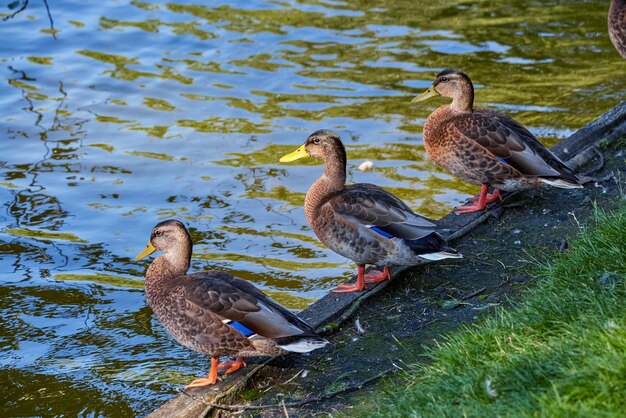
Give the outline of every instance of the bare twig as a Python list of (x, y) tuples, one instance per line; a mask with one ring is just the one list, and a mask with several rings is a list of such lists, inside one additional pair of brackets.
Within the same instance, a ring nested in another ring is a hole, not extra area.
[(482, 293), (486, 290), (486, 287), (483, 287), (461, 298), (462, 301), (467, 300), (472, 298)]
[(13, 73), (20, 74), (20, 77), (12, 80), (19, 80), (32, 81), (36, 81), (36, 79), (34, 78), (28, 77), (24, 71), (22, 70), (18, 70), (11, 66), (8, 66), (9, 70), (11, 70)]
[(297, 377), (304, 372), (304, 369), (299, 370), (296, 374), (282, 384), (287, 384), (294, 380)]
[(284, 414), (285, 418), (290, 418), (288, 413), (287, 408), (285, 404), (284, 399), (282, 399), (281, 402), (282, 409)]
[[(50, 23), (50, 27), (51, 33), (53, 38), (56, 39), (56, 31), (54, 27), (54, 22), (51, 13), (49, 5), (47, 0), (42, 0), (46, 9), (48, 19)], [(22, 12), (27, 8), (29, 4), (29, 0), (23, 0), (21, 7), (9, 15), (2, 17), (2, 21), (6, 21), (13, 18), (18, 14)]]
[(3, 17), (2, 20), (5, 21), (6, 21), (14, 17), (18, 14), (25, 10), (27, 8), (29, 1), (30, 0), (23, 0), (23, 2), (20, 8), (11, 14)]
[(47, 0), (43, 0), (43, 2), (45, 6), (47, 14), (50, 24), (51, 33), (53, 38), (56, 39), (56, 32), (54, 28), (54, 23)]

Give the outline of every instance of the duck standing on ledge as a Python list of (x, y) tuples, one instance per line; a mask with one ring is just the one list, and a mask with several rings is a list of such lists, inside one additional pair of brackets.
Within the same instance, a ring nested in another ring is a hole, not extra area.
[(608, 31), (610, 39), (618, 52), (626, 60), (626, 0), (611, 0), (608, 16)]
[[(135, 259), (140, 260), (158, 250), (165, 252), (151, 263), (146, 273), (145, 285), (147, 302), (166, 329), (176, 341), (187, 348), (211, 356), (211, 371), (207, 377), (195, 380), (187, 388), (210, 385), (219, 381), (218, 372), (231, 373), (246, 365), (241, 357), (256, 356), (277, 356), (290, 352), (305, 353), (324, 346), (329, 342), (319, 336), (303, 321), (248, 282), (220, 271), (204, 271), (187, 274), (192, 252), (192, 241), (189, 233), (183, 224), (176, 220), (166, 220), (156, 225), (153, 229), (147, 246)], [(219, 364), (219, 357), (236, 355), (237, 359)]]
[[(289, 162), (308, 157), (323, 159), (325, 163), (324, 174), (318, 178), (307, 192), (304, 205), (306, 219), (321, 242), (337, 253), (355, 262), (358, 267), (357, 283), (353, 285), (343, 284), (332, 291), (337, 293), (363, 291), (366, 283), (377, 283), (391, 278), (389, 265), (415, 265), (448, 258), (461, 258), (460, 254), (448, 246), (446, 242), (435, 230), (435, 225), (429, 220), (415, 213), (400, 199), (376, 185), (361, 183), (345, 186), (347, 161), (345, 149), (338, 135), (329, 130), (318, 130), (309, 136), (305, 143), (295, 151), (281, 158), (280, 162)], [(364, 275), (365, 264), (383, 265), (385, 271)]]
[[(430, 114), (424, 125), (423, 135), (425, 148), (431, 160), (456, 176), (468, 182), (482, 186), (480, 195), (469, 200), (476, 200), (474, 204), (457, 208), (456, 214), (476, 212), (485, 209), (487, 204), (500, 198), (500, 190), (508, 191), (525, 190), (545, 184), (561, 188), (581, 188), (580, 180), (559, 158), (546, 148), (523, 126), (511, 118), (495, 110), (487, 109), (473, 109), (474, 89), (470, 79), (462, 70), (446, 69), (438, 74), (435, 83), (426, 91), (411, 102), (420, 102), (436, 96), (452, 97), (452, 103), (440, 107)], [(488, 194), (489, 185), (495, 188), (493, 194)]]

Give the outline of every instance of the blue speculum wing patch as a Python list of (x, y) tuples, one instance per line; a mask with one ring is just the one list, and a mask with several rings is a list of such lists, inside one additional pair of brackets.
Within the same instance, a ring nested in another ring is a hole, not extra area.
[(256, 333), (246, 327), (242, 324), (234, 321), (227, 324), (234, 328), (238, 331), (242, 333), (245, 337), (248, 337)]
[(385, 231), (384, 231), (377, 227), (372, 226), (370, 229), (379, 234), (387, 238), (393, 238), (393, 235), (390, 234)]
[(501, 157), (497, 157), (497, 159), (501, 162), (505, 164), (510, 165), (505, 159)]

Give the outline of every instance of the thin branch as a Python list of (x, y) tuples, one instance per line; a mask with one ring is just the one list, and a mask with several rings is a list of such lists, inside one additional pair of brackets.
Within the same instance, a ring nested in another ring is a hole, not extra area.
[[(50, 28), (52, 36), (56, 41), (56, 31), (54, 27), (54, 21), (52, 17), (49, 5), (47, 0), (42, 0), (46, 9), (47, 14), (50, 24)], [(6, 21), (13, 18), (18, 14), (24, 11), (28, 6), (30, 0), (23, 0), (21, 7), (9, 15), (2, 17), (2, 21)]]
[(53, 39), (57, 40), (56, 36), (56, 33), (54, 27), (54, 23), (47, 0), (43, 0), (47, 13), (50, 24), (51, 31)]
[(9, 65), (8, 67), (13, 73), (20, 74), (20, 78), (14, 79), (15, 80), (35, 81), (37, 80), (34, 78), (28, 77), (25, 72), (26, 71), (20, 70), (18, 70), (13, 67)]
[(280, 407), (281, 405), (285, 418), (290, 418), (287, 408), (285, 404), (284, 400), (285, 399), (281, 400)]
[(21, 7), (17, 10), (11, 14), (3, 17), (2, 20), (5, 21), (6, 21), (14, 17), (18, 14), (25, 10), (27, 8), (29, 1), (30, 0), (24, 0)]
[(249, 410), (260, 410), (301, 407), (311, 403), (315, 403), (330, 399), (339, 395), (360, 389), (394, 372), (398, 371), (398, 368), (394, 366), (372, 377), (358, 383), (330, 393), (315, 397), (308, 398), (300, 401), (290, 402), (286, 402), (282, 401), (278, 404), (256, 405), (234, 405), (216, 404), (208, 402), (203, 399), (197, 397), (186, 391), (182, 391), (182, 393), (197, 401), (199, 401), (212, 408), (233, 412)]
[(482, 293), (486, 290), (486, 287), (483, 287), (461, 298), (463, 301), (470, 299)]

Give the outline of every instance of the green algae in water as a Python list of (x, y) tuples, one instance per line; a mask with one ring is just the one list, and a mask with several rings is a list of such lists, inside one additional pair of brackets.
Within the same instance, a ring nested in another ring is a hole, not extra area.
[(132, 151), (126, 151), (126, 153), (130, 155), (153, 159), (157, 159), (159, 160), (166, 161), (185, 160), (186, 158), (182, 157), (184, 158), (173, 157), (173, 156), (161, 153), (150, 152)]
[(88, 241), (84, 240), (72, 233), (38, 230), (27, 229), (23, 228), (8, 228), (3, 230), (5, 232), (15, 236), (22, 237), (26, 237), (45, 240), (56, 240), (79, 243), (87, 243)]
[(294, 310), (303, 310), (305, 309), (316, 300), (314, 299), (301, 297), (285, 291), (279, 291), (263, 290), (263, 292), (279, 303)]
[(320, 261), (309, 263), (304, 263), (300, 261), (294, 261), (265, 257), (259, 257), (242, 254), (224, 253), (194, 253), (195, 258), (202, 260), (217, 260), (248, 262), (265, 266), (287, 270), (291, 271), (306, 270), (313, 268), (320, 269), (338, 267), (339, 263), (321, 262)]
[(137, 289), (144, 289), (144, 284), (143, 280), (139, 280), (106, 274), (88, 274), (66, 273), (59, 273), (54, 275), (54, 280), (65, 281), (69, 281), (88, 282), (102, 285), (120, 287), (120, 288)]

